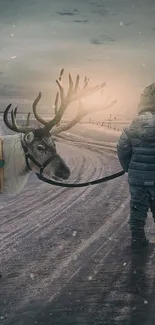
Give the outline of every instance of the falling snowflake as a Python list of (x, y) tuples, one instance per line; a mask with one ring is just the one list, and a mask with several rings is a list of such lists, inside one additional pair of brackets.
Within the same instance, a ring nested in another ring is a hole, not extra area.
[(74, 255), (73, 258), (75, 260), (77, 260), (77, 255)]
[(92, 280), (92, 276), (89, 276), (88, 279), (89, 280), (91, 281)]
[(144, 304), (148, 304), (148, 301), (146, 300), (144, 300)]
[(124, 24), (124, 22), (122, 20), (120, 23), (120, 26), (123, 26)]
[(122, 266), (126, 266), (127, 263), (126, 262), (122, 264), (124, 265)]
[(35, 277), (33, 273), (31, 273), (30, 276), (30, 277), (33, 281)]
[(77, 232), (78, 231), (74, 231), (72, 235), (74, 238), (76, 236)]
[(11, 59), (15, 59), (16, 57), (17, 56), (12, 56)]
[(14, 37), (14, 35), (15, 34), (11, 33), (11, 37)]

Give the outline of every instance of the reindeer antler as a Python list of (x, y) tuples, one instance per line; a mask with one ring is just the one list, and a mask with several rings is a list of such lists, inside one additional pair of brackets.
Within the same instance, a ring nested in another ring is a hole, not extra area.
[(79, 103), (78, 111), (74, 119), (69, 122), (69, 123), (61, 125), (60, 127), (56, 127), (51, 133), (52, 135), (56, 135), (63, 131), (69, 130), (71, 128), (75, 125), (87, 115), (95, 112), (101, 110), (105, 110), (111, 107), (115, 104), (116, 104), (117, 100), (113, 100), (115, 101), (111, 101), (110, 103), (105, 106), (101, 108), (97, 108), (94, 112), (94, 109), (89, 109), (85, 110), (84, 107), (84, 106), (80, 100)]
[[(109, 103), (108, 104), (108, 100), (105, 101), (105, 105), (102, 108), (98, 107), (98, 108), (94, 110), (94, 108), (86, 109), (84, 109), (84, 106), (81, 100), (79, 100), (79, 104), (78, 111), (76, 115), (73, 120), (72, 120), (68, 123), (60, 126), (53, 129), (51, 133), (53, 134), (51, 135), (56, 135), (61, 132), (64, 131), (68, 130), (78, 123), (81, 120), (87, 115), (95, 112), (98, 111), (102, 110), (102, 111), (107, 109), (115, 105), (117, 101), (118, 100), (114, 100)], [(84, 82), (83, 89), (87, 88), (89, 81), (90, 80), (86, 77), (85, 76)], [(101, 95), (103, 95), (103, 88), (101, 88)]]
[(16, 123), (16, 119), (18, 107), (17, 105), (14, 110), (11, 111), (11, 115), (12, 125), (8, 119), (8, 114), (11, 108), (12, 104), (9, 104), (5, 110), (3, 116), (3, 120), (7, 127), (13, 131), (21, 133), (23, 132), (24, 133), (28, 131), (29, 130), (35, 131), (34, 130), (34, 128), (31, 128), (30, 125), (30, 114), (31, 114), (30, 112), (28, 113), (25, 126), (18, 126), (17, 121)]
[[(78, 74), (74, 83), (71, 74), (69, 74), (69, 88), (67, 93), (65, 96), (64, 86), (63, 88), (62, 78), (64, 73), (64, 69), (62, 69), (58, 79), (55, 80), (59, 88), (59, 92), (57, 92), (54, 105), (55, 111), (55, 115), (53, 119), (49, 121), (45, 121), (37, 112), (37, 105), (41, 98), (41, 91), (37, 97), (34, 101), (32, 106), (34, 115), (37, 120), (44, 126), (37, 129), (30, 127), (29, 123), (30, 119), (30, 114), (28, 114), (26, 126), (18, 126), (16, 120), (17, 106), (11, 113), (12, 125), (8, 119), (8, 114), (11, 108), (11, 104), (7, 106), (3, 116), (3, 119), (6, 125), (12, 130), (17, 132), (24, 133), (28, 131), (35, 131), (39, 135), (48, 134), (52, 128), (60, 122), (63, 115), (65, 111), (71, 102), (84, 98), (92, 94), (105, 87), (105, 83), (100, 84), (93, 87), (88, 87), (89, 80), (86, 76), (85, 78), (83, 87), (80, 89), (79, 85), (80, 83), (80, 77)], [(60, 106), (58, 107), (59, 98), (60, 100)], [(84, 116), (80, 115), (80, 119)], [(76, 119), (79, 118), (79, 114)]]
[[(33, 104), (33, 112), (35, 116), (35, 117), (39, 122), (45, 126), (46, 130), (50, 131), (53, 127), (59, 123), (65, 111), (71, 102), (84, 98), (94, 93), (99, 90), (104, 88), (105, 84), (105, 83), (91, 87), (88, 88), (89, 79), (85, 77), (84, 84), (82, 88), (83, 89), (79, 89), (80, 77), (78, 74), (75, 81), (75, 85), (74, 85), (71, 74), (69, 74), (69, 88), (67, 94), (68, 95), (65, 95), (64, 88), (62, 82), (62, 78), (64, 73), (64, 69), (62, 69), (60, 73), (59, 77), (56, 81), (59, 88), (59, 92), (57, 92), (54, 105), (55, 113), (55, 117), (49, 122), (45, 121), (42, 117), (41, 118), (37, 112), (37, 105), (41, 97), (41, 92), (35, 100)], [(58, 108), (58, 104), (59, 98), (60, 96), (60, 105)]]

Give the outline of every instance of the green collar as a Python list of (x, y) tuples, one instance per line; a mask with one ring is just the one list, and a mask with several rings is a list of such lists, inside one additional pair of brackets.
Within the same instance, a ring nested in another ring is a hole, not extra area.
[(5, 164), (5, 161), (4, 160), (0, 160), (0, 168), (3, 168)]

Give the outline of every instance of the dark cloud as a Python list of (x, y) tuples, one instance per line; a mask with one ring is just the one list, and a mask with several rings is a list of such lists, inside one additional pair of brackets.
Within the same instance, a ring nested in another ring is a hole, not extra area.
[(90, 6), (91, 5), (95, 7), (99, 7), (99, 8), (104, 6), (106, 5), (102, 3), (92, 2), (94, 1), (90, 2)]
[(94, 39), (91, 39), (90, 43), (96, 45), (100, 45), (104, 43), (100, 40), (96, 38), (92, 38)]
[(104, 35), (101, 36), (97, 38), (92, 38), (90, 41), (91, 44), (97, 45), (101, 45), (107, 43), (116, 41), (114, 39), (108, 36)]
[(108, 16), (111, 15), (117, 15), (117, 13), (115, 12), (113, 12), (113, 7), (112, 10), (109, 8), (109, 3), (104, 3), (106, 2), (102, 3), (92, 2), (89, 4), (94, 8), (91, 12), (93, 13), (91, 14), (96, 14), (102, 17)]
[(90, 21), (87, 19), (77, 19), (75, 20), (74, 21), (74, 22), (79, 23), (88, 23)]
[(59, 15), (64, 16), (72, 16), (77, 15), (78, 11), (77, 9), (72, 9), (74, 10), (64, 10), (57, 12)]

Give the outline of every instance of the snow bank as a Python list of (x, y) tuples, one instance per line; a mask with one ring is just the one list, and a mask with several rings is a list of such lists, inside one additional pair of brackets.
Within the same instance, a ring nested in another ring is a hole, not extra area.
[(97, 141), (99, 141), (111, 143), (115, 144), (120, 136), (121, 132), (122, 131), (111, 130), (104, 127), (99, 126), (95, 125), (87, 124), (79, 124), (77, 125), (67, 132), (64, 133), (68, 136), (72, 136), (74, 135)]

